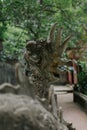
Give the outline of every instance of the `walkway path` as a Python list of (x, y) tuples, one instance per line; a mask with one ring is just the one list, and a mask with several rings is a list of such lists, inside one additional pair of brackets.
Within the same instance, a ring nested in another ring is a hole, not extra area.
[(64, 120), (65, 120), (70, 123), (73, 123), (73, 127), (77, 129), (75, 130), (87, 130), (87, 116), (84, 111), (83, 111), (79, 105), (73, 102), (73, 94), (71, 93), (66, 93), (68, 94), (62, 93), (60, 94), (58, 94), (57, 97), (58, 102), (58, 106), (61, 106), (63, 111), (63, 116)]

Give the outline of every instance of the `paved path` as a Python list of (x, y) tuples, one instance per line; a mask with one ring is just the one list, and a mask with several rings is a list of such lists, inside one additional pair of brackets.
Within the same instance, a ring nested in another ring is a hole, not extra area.
[(70, 124), (72, 122), (73, 123), (73, 127), (77, 129), (75, 130), (87, 130), (87, 116), (84, 111), (83, 111), (79, 105), (73, 102), (73, 94), (72, 93), (66, 94), (62, 93), (57, 96), (58, 101), (58, 105), (62, 107), (63, 112), (63, 116), (64, 120), (68, 121)]
[(51, 85), (54, 89), (54, 93), (57, 94), (65, 93), (69, 92), (73, 92), (73, 86), (63, 86), (65, 85), (57, 86)]

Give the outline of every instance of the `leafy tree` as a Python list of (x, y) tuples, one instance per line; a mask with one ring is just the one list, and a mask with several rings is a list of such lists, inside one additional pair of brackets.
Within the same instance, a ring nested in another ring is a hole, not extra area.
[[(2, 0), (2, 1), (0, 0), (1, 6), (0, 11), (2, 15), (0, 15), (1, 22), (0, 23), (1, 28), (7, 26), (2, 26), (8, 24), (11, 26), (17, 27), (23, 29), (21, 30), (26, 30), (26, 36), (27, 34), (29, 38), (27, 39), (31, 40), (31, 39), (35, 40), (39, 40), (45, 38), (47, 36), (50, 25), (56, 22), (58, 23), (58, 27), (62, 27), (64, 31), (63, 36), (62, 35), (63, 39), (69, 34), (72, 33), (73, 37), (71, 41), (69, 42), (69, 46), (75, 46), (76, 41), (81, 38), (82, 33), (82, 25), (86, 25), (87, 22), (86, 11), (87, 0), (67, 0), (69, 1), (65, 0), (31, 0), (33, 1), (27, 0)], [(1, 33), (0, 36), (2, 36), (3, 33)], [(3, 30), (5, 30), (4, 28)], [(11, 42), (10, 44), (12, 44)]]
[(51, 8), (52, 8), (52, 5), (45, 3), (43, 5), (39, 4), (36, 0), (29, 1), (29, 0), (24, 1), (26, 0), (21, 1), (17, 0), (13, 1), (15, 0), (9, 1), (11, 0), (4, 0), (3, 3), (4, 7), (5, 6), (8, 17), (8, 18), (13, 25), (27, 30), (28, 32), (28, 36), (29, 34), (32, 39), (36, 39), (41, 38), (44, 34), (47, 35), (43, 32), (45, 31), (46, 32), (48, 31), (46, 30), (45, 29), (47, 25), (48, 27), (51, 22), (52, 16), (54, 12), (53, 11)]
[[(66, 29), (68, 34), (69, 31), (70, 32), (74, 35), (78, 37), (80, 35), (81, 31), (81, 29), (80, 29), (82, 24), (86, 24), (86, 19), (85, 15), (86, 7), (87, 0), (84, 1), (84, 2), (81, 0), (61, 0), (42, 0), (44, 1), (36, 0), (31, 0), (33, 1), (27, 0), (3, 0), (3, 5), (5, 9), (4, 9), (7, 14), (7, 19), (10, 20), (10, 23), (16, 26), (18, 26), (22, 28), (27, 30), (29, 35), (31, 39), (39, 39), (45, 37), (46, 37), (48, 31), (50, 26), (53, 22), (58, 22), (59, 26), (63, 27), (65, 31)], [(66, 32), (65, 35), (67, 35)]]

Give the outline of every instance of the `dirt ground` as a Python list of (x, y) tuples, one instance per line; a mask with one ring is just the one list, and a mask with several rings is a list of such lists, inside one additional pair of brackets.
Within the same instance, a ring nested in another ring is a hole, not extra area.
[(58, 106), (61, 106), (63, 111), (63, 118), (70, 123), (72, 122), (73, 123), (73, 127), (77, 129), (75, 130), (87, 130), (87, 114), (82, 110), (81, 106), (80, 106), (76, 103), (73, 102), (73, 94), (71, 93), (67, 94), (60, 94), (57, 96), (58, 102)]

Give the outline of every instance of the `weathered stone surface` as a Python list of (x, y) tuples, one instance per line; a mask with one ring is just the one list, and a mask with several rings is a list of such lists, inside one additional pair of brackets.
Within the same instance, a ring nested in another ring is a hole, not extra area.
[[(61, 28), (58, 32), (58, 36), (57, 40), (53, 38), (56, 25), (57, 24), (54, 24), (47, 39), (48, 40), (32, 41), (28, 42), (26, 46), (26, 50), (24, 54), (25, 63), (23, 67), (18, 64), (16, 65), (15, 69), (10, 65), (4, 63), (0, 63), (0, 84), (5, 83), (7, 84), (2, 85), (0, 91), (0, 130), (67, 130), (66, 126), (63, 122), (59, 122), (59, 118), (57, 114), (57, 108), (56, 110), (56, 114), (53, 115), (52, 110), (51, 113), (47, 111), (48, 106), (44, 108), (46, 102), (45, 101), (45, 100), (40, 99), (41, 103), (36, 99), (36, 95), (44, 99), (44, 98), (48, 99), (48, 93), (50, 84), (55, 83), (53, 82), (59, 81), (58, 77), (59, 73), (58, 66), (66, 62), (62, 62), (61, 58), (62, 54), (66, 48), (67, 44), (66, 44), (72, 36), (68, 36), (61, 45)], [(19, 84), (19, 87), (16, 87), (17, 84)], [(53, 105), (55, 109), (55, 104), (53, 104)], [(7, 83), (12, 83), (8, 85)]]
[(12, 83), (10, 84), (16, 85), (17, 83), (15, 75), (15, 69), (12, 65), (2, 62), (0, 62), (0, 85), (3, 83), (7, 82), (8, 83)]
[(38, 100), (34, 100), (31, 98), (27, 96), (22, 95), (18, 96), (20, 95), (8, 94), (0, 94), (0, 130), (57, 130), (57, 122), (53, 116), (40, 104)]
[(18, 94), (20, 87), (20, 85), (13, 85), (9, 83), (4, 83), (0, 85), (0, 93), (11, 93)]
[(47, 38), (47, 40), (43, 40), (29, 41), (27, 42), (26, 49), (24, 53), (24, 57), (26, 64), (25, 68), (25, 72), (26, 76), (28, 76), (31, 81), (32, 78), (32, 83), (34, 86), (35, 94), (42, 98), (44, 97), (47, 98), (48, 96), (48, 92), (50, 84), (53, 84), (55, 82), (62, 83), (66, 83), (66, 81), (63, 77), (63, 74), (60, 73), (64, 73), (66, 73), (62, 71), (60, 72), (60, 66), (65, 66), (63, 65), (67, 64), (65, 60), (63, 58), (62, 60), (63, 53), (66, 49), (68, 44), (67, 44), (69, 40), (70, 40), (72, 36), (70, 35), (64, 39), (64, 41), (60, 38), (62, 38), (62, 28), (58, 29), (58, 30), (56, 33), (57, 23), (55, 23), (52, 27)]

